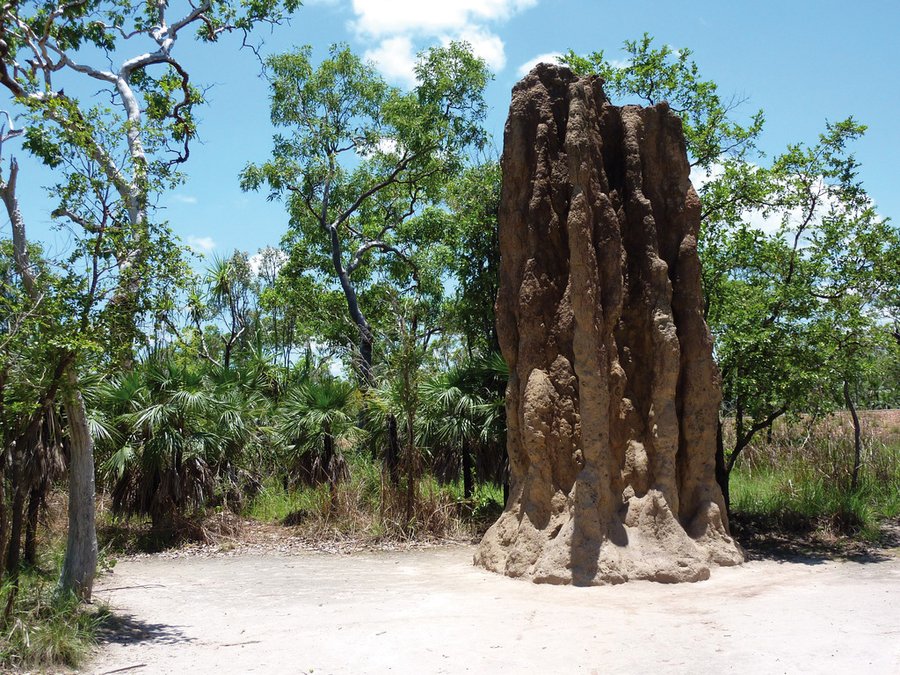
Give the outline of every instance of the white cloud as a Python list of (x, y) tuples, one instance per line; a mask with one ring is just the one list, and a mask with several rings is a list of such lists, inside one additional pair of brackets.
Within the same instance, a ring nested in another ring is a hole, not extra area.
[(506, 66), (505, 46), (503, 40), (491, 29), (491, 25), (506, 21), (516, 14), (536, 5), (539, 0), (439, 0), (435, 2), (424, 2), (420, 0), (353, 0), (352, 6), (356, 19), (350, 22), (351, 28), (363, 39), (375, 42), (376, 46), (368, 50), (364, 56), (375, 62), (387, 78), (407, 86), (415, 85), (414, 71), (415, 55), (423, 47), (435, 42), (466, 41), (471, 45), (474, 53), (485, 60), (489, 67), (498, 72)]
[(375, 62), (381, 72), (390, 79), (411, 87), (415, 85), (416, 81), (414, 70), (416, 59), (411, 38), (404, 36), (397, 36), (383, 40), (377, 48), (365, 52), (364, 58), (371, 61)]
[(385, 155), (396, 155), (400, 150), (400, 146), (396, 139), (388, 137), (382, 137), (373, 145), (357, 147), (356, 152), (358, 156), (364, 159), (371, 159), (378, 153)]
[(468, 42), (472, 49), (473, 53), (485, 61), (489, 68), (498, 72), (506, 66), (505, 45), (500, 37), (480, 26), (470, 24), (454, 35), (445, 35), (442, 40), (445, 45), (453, 40)]
[(537, 64), (544, 63), (557, 64), (559, 58), (563, 54), (559, 52), (549, 52), (538, 55), (523, 64), (517, 69), (517, 74), (519, 77), (523, 77), (529, 73)]
[(270, 246), (261, 249), (255, 254), (249, 257), (248, 263), (252, 272), (257, 275), (264, 272), (268, 278), (273, 278), (288, 261), (288, 255), (280, 249)]
[(199, 253), (206, 254), (212, 251), (216, 246), (216, 244), (212, 237), (206, 236), (201, 237), (193, 235), (189, 235), (186, 239), (187, 245)]
[(352, 7), (358, 19), (351, 25), (361, 34), (375, 38), (406, 33), (417, 33), (432, 36), (448, 32), (458, 32), (467, 26), (496, 21), (505, 21), (515, 14), (536, 5), (538, 0), (439, 0), (435, 2), (425, 2), (421, 0), (353, 0)]
[(691, 166), (690, 179), (694, 187), (698, 190), (706, 184), (721, 177), (724, 172), (724, 168), (721, 164), (713, 163), (710, 167), (709, 171), (699, 166)]
[(198, 203), (197, 197), (191, 195), (175, 194), (171, 198), (172, 201), (177, 203), (194, 205)]

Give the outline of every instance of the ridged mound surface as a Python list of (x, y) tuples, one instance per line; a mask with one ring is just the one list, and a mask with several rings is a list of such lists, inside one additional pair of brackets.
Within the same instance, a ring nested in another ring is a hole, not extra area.
[(511, 491), (505, 511), (485, 535), (474, 562), (492, 571), (541, 582), (589, 585), (640, 579), (673, 582), (707, 579), (711, 566), (742, 563), (743, 555), (729, 535), (722, 496), (713, 476), (717, 414), (721, 394), (709, 331), (704, 321), (697, 239), (701, 203), (691, 184), (680, 119), (665, 105), (615, 107), (606, 100), (599, 77), (576, 77), (569, 69), (541, 64), (515, 86), (505, 133), (500, 221), (501, 276), (496, 315), (501, 347), (510, 369), (507, 404)]

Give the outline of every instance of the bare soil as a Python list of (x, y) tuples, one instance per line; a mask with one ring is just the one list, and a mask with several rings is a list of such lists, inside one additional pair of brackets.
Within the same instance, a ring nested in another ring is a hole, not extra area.
[(320, 553), (203, 555), (178, 558), (154, 556), (124, 561), (100, 580), (95, 598), (110, 605), (115, 617), (102, 637), (102, 646), (85, 673), (496, 673), (673, 673), (900, 672), (900, 549), (884, 549), (847, 560), (830, 560), (821, 556), (755, 559), (740, 567), (715, 569), (710, 580), (694, 584), (666, 585), (638, 581), (619, 586), (583, 588), (537, 585), (492, 574), (472, 566), (473, 546), (448, 546), (426, 550), (366, 552), (349, 555)]

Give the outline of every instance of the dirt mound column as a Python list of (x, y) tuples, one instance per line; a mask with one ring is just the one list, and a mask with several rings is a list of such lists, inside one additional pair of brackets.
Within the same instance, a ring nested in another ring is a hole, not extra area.
[(599, 584), (638, 579), (674, 582), (706, 579), (711, 566), (741, 563), (742, 555), (728, 533), (724, 504), (713, 474), (717, 415), (721, 394), (709, 331), (704, 321), (697, 239), (701, 203), (691, 184), (680, 119), (663, 103), (649, 108), (610, 105), (597, 77), (578, 78), (565, 68), (541, 64), (516, 85), (505, 132), (500, 223), (501, 276), (496, 315), (501, 347), (511, 373), (507, 394), (508, 442), (512, 487), (505, 511), (484, 537), (474, 561), (493, 571), (550, 583)]

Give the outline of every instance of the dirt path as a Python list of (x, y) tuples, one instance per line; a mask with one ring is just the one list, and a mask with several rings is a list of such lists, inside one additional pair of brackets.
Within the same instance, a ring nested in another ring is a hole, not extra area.
[(243, 556), (170, 560), (151, 558), (120, 563), (95, 593), (122, 617), (117, 636), (112, 636), (86, 672), (106, 673), (136, 665), (122, 673), (497, 673), (695, 673), (900, 672), (900, 557), (894, 554), (868, 562), (751, 562), (739, 568), (715, 570), (710, 581), (674, 586), (637, 582), (615, 587), (585, 588), (541, 586), (493, 575), (471, 566), (473, 548), (461, 547), (408, 552), (352, 555)]

